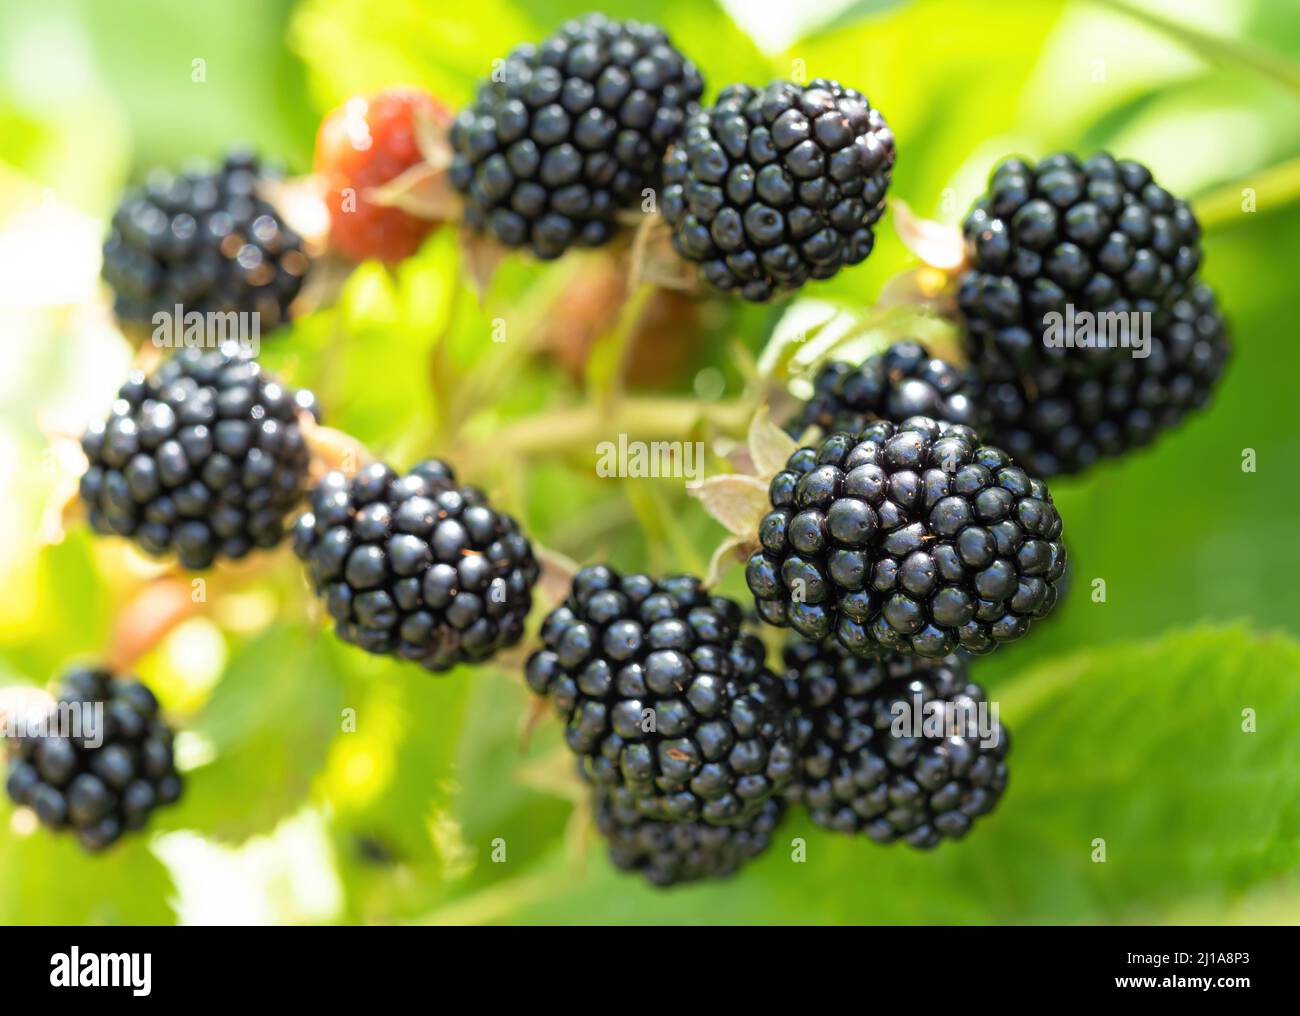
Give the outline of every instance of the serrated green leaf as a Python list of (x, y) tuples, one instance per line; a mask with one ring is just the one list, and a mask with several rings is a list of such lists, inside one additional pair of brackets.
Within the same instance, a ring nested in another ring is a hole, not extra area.
[[(1072, 653), (992, 690), (1012, 736), (1010, 787), (997, 812), (980, 820), (966, 840), (923, 853), (829, 833), (796, 816), (781, 829), (772, 850), (732, 882), (666, 891), (650, 890), (636, 878), (614, 874), (596, 850), (587, 878), (560, 880), (556, 892), (491, 914), (489, 920), (541, 922), (580, 912), (586, 920), (720, 923), (769, 921), (899, 923), (956, 922), (1075, 923), (1174, 920), (1191, 906), (1217, 909), (1300, 872), (1300, 730), (1292, 720), (1300, 710), (1300, 643), (1235, 628), (1186, 631), (1154, 640)], [(807, 860), (794, 864), (792, 841), (804, 840)], [(1256, 733), (1243, 731), (1243, 709), (1254, 710)], [(1105, 862), (1094, 861), (1100, 839), (1105, 841)]]

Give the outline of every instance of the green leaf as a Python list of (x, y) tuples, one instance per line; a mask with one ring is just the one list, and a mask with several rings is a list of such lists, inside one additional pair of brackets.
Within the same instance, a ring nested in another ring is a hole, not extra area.
[(159, 815), (170, 828), (188, 828), (234, 842), (272, 829), (281, 819), (298, 810), (308, 798), (334, 735), (341, 729), (343, 703), (339, 673), (325, 642), (334, 636), (284, 622), (247, 643), (232, 659), (203, 712), (190, 727), (212, 747), (214, 759), (185, 774), (186, 790), (180, 806)]
[[(40, 826), (25, 836), (6, 831), (0, 838), (0, 890), (0, 924), (170, 924), (176, 919), (169, 902), (175, 888), (163, 864), (149, 851), (147, 835), (129, 837), (101, 855), (86, 855), (69, 833), (53, 833)], [(0, 800), (0, 828), (10, 830), (12, 811), (7, 796)]]
[[(1300, 643), (1232, 628), (1185, 631), (1152, 641), (1077, 651), (996, 687), (990, 693), (1012, 735), (1010, 787), (999, 809), (978, 823), (966, 840), (923, 853), (825, 832), (797, 815), (781, 829), (771, 850), (733, 882), (655, 892), (632, 876), (616, 876), (600, 856), (593, 856), (587, 878), (560, 880), (553, 894), (540, 899), (534, 885), (516, 909), (489, 914), (490, 920), (542, 922), (578, 912), (586, 919), (648, 922), (765, 922), (779, 916), (802, 922), (1015, 922), (1074, 923), (1158, 920), (1196, 910), (1223, 908), (1300, 871), (1300, 695)], [(791, 863), (791, 840), (806, 840), (807, 862)], [(1254, 710), (1256, 733), (1242, 730), (1245, 709)], [(1106, 861), (1094, 862), (1097, 840), (1105, 840)]]

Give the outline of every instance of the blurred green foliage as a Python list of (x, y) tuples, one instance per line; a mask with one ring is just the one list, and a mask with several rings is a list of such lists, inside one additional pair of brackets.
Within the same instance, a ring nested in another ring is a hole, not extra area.
[[(553, 719), (522, 740), (529, 707), (518, 660), (435, 679), (406, 664), (369, 658), (325, 634), (288, 551), (212, 580), (209, 606), (139, 662), (188, 730), (189, 795), (143, 840), (90, 860), (63, 839), (23, 831), (0, 802), (0, 922), (146, 922), (184, 919), (484, 922), (904, 922), (1285, 921), (1300, 919), (1300, 543), (1294, 304), (1300, 144), (1300, 24), (1280, 3), (1157, 4), (1135, 19), (1120, 2), (931, 0), (852, 4), (766, 53), (712, 0), (619, 1), (602, 9), (662, 22), (711, 83), (826, 74), (861, 88), (884, 110), (900, 141), (894, 193), (922, 214), (956, 223), (1000, 155), (1104, 148), (1146, 161), (1172, 190), (1213, 197), (1205, 270), (1230, 318), (1239, 351), (1214, 406), (1149, 451), (1054, 485), (1074, 563), (1074, 588), (1057, 615), (1030, 638), (974, 665), (1014, 734), (1011, 789), (1002, 807), (964, 842), (924, 855), (826, 835), (794, 815), (771, 852), (731, 882), (659, 892), (612, 870), (586, 824)], [(121, 186), (153, 163), (173, 164), (244, 139), (306, 171), (319, 115), (354, 92), (403, 81), (425, 85), (456, 106), (507, 49), (590, 7), (587, 2), (360, 0), (48, 2), (0, 8), (0, 238), (47, 193), (101, 230)], [(618, 437), (615, 428), (564, 440), (558, 423), (609, 383), (598, 365), (618, 362), (618, 321), (605, 322), (586, 390), (535, 346), (556, 300), (599, 254), (545, 266), (509, 259), (481, 307), (466, 286), (454, 237), (443, 233), (393, 275), (363, 265), (337, 302), (266, 343), (266, 360), (291, 381), (317, 390), (329, 420), (398, 465), (440, 453), (517, 515), (541, 543), (579, 559), (664, 570), (699, 568), (723, 535), (675, 481), (599, 479), (594, 442)], [(1, 380), (0, 683), (42, 680), (103, 649), (119, 614), (157, 570), (79, 530), (57, 547), (38, 547), (36, 525), (58, 474), (37, 419), (82, 417), (110, 401), (130, 354), (94, 314), (69, 304), (1, 307), (12, 376)], [(654, 394), (684, 404), (704, 377), (734, 400), (783, 309), (709, 305), (673, 379)], [(860, 311), (910, 260), (886, 220), (872, 258), (807, 295)], [(1278, 164), (1264, 184), (1247, 212), (1240, 191)], [(807, 862), (792, 864), (790, 839), (807, 840)], [(1256, 452), (1258, 471), (1242, 471), (1243, 449)], [(505, 321), (507, 342), (490, 342), (494, 322)], [(723, 589), (744, 592), (734, 571)]]

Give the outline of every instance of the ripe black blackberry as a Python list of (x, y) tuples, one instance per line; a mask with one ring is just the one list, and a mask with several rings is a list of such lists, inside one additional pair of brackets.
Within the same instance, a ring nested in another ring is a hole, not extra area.
[(895, 159), (894, 138), (879, 111), (860, 93), (831, 80), (817, 79), (807, 86), (778, 81), (760, 90), (741, 84), (725, 87), (714, 106), (695, 112), (665, 162), (661, 212), (672, 229), (672, 243), (681, 256), (700, 265), (703, 278), (714, 287), (759, 302), (865, 260), (874, 245), (873, 225), (881, 217)]
[(161, 312), (174, 316), (178, 304), (184, 313), (243, 312), (259, 314), (259, 328), (270, 329), (287, 320), (289, 306), (299, 293), (309, 264), (301, 239), (255, 191), (260, 180), (269, 175), (252, 153), (239, 152), (228, 155), (220, 167), (173, 175), (157, 170), (142, 187), (128, 191), (115, 213), (103, 251), (102, 276), (115, 292), (114, 307), (119, 320), (149, 328), (155, 327), (154, 315)]
[(616, 212), (641, 206), (644, 189), (658, 186), (660, 162), (702, 93), (702, 80), (695, 66), (673, 47), (661, 28), (635, 21), (616, 22), (597, 13), (568, 23), (539, 45), (521, 44), (480, 88), (475, 102), (458, 116), (450, 132), (454, 155), (450, 170), (451, 183), (466, 197), (465, 221), (510, 247), (529, 246), (537, 257), (550, 260), (574, 245), (593, 247), (605, 243), (614, 234)]
[(1047, 616), (1057, 600), (1056, 584), (1066, 564), (1061, 521), (1044, 482), (1030, 477), (999, 448), (982, 445), (971, 428), (916, 416), (899, 424), (877, 420), (856, 435), (840, 432), (795, 452), (769, 485), (772, 510), (759, 525), (760, 548), (747, 562), (746, 577), (761, 618), (817, 641), (833, 636), (846, 651), (873, 656), (885, 650), (939, 659), (961, 648), (980, 654), (1024, 635), (1033, 620)]
[(1156, 313), (1169, 305), (1180, 287), (1193, 277), (1201, 261), (1198, 224), (1188, 204), (1159, 187), (1146, 167), (1102, 153), (1082, 162), (1070, 154), (1053, 155), (1034, 164), (1014, 157), (1000, 164), (991, 175), (988, 193), (979, 199), (963, 225), (972, 266), (960, 281), (958, 301), (965, 318), (970, 363), (989, 381), (1033, 380), (1039, 368), (1060, 368), (1085, 375), (1107, 367), (1130, 353), (1126, 348), (1047, 346), (1048, 313), (1069, 318), (1067, 305), (1089, 313)]
[(312, 393), (290, 391), (263, 370), (257, 360), (237, 349), (194, 349), (180, 349), (148, 375), (135, 371), (121, 388), (107, 421), (90, 426), (81, 442), (90, 463), (79, 485), (94, 530), (129, 537), (154, 556), (175, 552), (184, 568), (204, 569), (220, 557), (239, 560), (254, 548), (272, 548), (283, 536), (285, 517), (301, 497), (310, 457), (300, 430), (298, 413), (315, 410)]
[(816, 824), (848, 834), (862, 833), (881, 844), (902, 840), (915, 848), (933, 848), (945, 838), (962, 839), (975, 819), (994, 809), (1007, 784), (1008, 734), (987, 709), (981, 731), (980, 707), (986, 701), (982, 688), (967, 679), (965, 663), (958, 655), (931, 661), (891, 654), (874, 659), (859, 659), (830, 644), (817, 645), (795, 635), (788, 639), (784, 649), (787, 682), (795, 688), (800, 710), (801, 777), (788, 799), (803, 804)]
[(668, 822), (645, 817), (625, 790), (600, 788), (594, 792), (597, 827), (608, 843), (610, 860), (620, 870), (638, 872), (652, 884), (664, 887), (701, 880), (727, 878), (768, 849), (785, 810), (784, 800), (770, 798), (748, 822), (733, 826), (718, 826), (694, 821)]
[(621, 576), (605, 566), (593, 566), (578, 572), (566, 602), (548, 615), (542, 627), (543, 646), (526, 663), (526, 679), (534, 691), (549, 698), (566, 724), (566, 740), (589, 780), (600, 787), (621, 788), (645, 817), (665, 820), (730, 824), (749, 821), (794, 778), (794, 751), (788, 735), (783, 686), (765, 666), (762, 642), (741, 632), (742, 612), (734, 601), (708, 594), (694, 577)]
[(79, 669), (66, 674), (58, 695), (58, 706), (43, 729), (18, 739), (6, 784), (8, 794), (15, 803), (31, 807), (44, 825), (54, 830), (70, 829), (84, 848), (95, 852), (111, 845), (126, 832), (142, 829), (155, 808), (176, 802), (183, 787), (173, 759), (173, 732), (160, 715), (157, 700), (146, 686), (134, 679), (113, 680), (108, 671)]
[(842, 361), (829, 361), (816, 373), (813, 395), (804, 406), (800, 417), (790, 425), (790, 432), (797, 437), (814, 424), (827, 434), (836, 431), (857, 432), (874, 420), (900, 421), (915, 416), (926, 416), (979, 429), (983, 421), (978, 382), (974, 375), (930, 354), (920, 343), (902, 340), (856, 366)]
[(478, 488), (458, 485), (448, 464), (428, 459), (401, 476), (382, 463), (369, 464), (350, 479), (337, 471), (326, 476), (311, 494), (311, 508), (298, 519), (294, 530), (295, 550), (307, 566), (309, 579), (336, 623), (337, 636), (371, 653), (400, 656), (437, 673), (464, 662), (481, 662), (521, 639), (539, 569), (530, 545), (513, 518), (492, 508)]
[(1036, 475), (1045, 477), (1080, 472), (1096, 462), (1151, 443), (1162, 431), (1176, 427), (1187, 414), (1205, 406), (1225, 369), (1232, 347), (1211, 288), (1195, 281), (1182, 288), (1170, 307), (1159, 315), (1153, 329), (1150, 355), (1144, 359), (1126, 356), (1095, 377), (1078, 377), (1058, 368), (1038, 370), (1032, 393), (1021, 382), (1009, 381), (989, 384), (984, 395), (992, 420), (989, 435)]

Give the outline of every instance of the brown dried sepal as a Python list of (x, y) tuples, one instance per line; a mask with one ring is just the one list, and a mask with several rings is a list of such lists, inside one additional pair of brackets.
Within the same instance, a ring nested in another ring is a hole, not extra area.
[(751, 420), (744, 454), (735, 454), (732, 461), (746, 465), (743, 471), (711, 477), (689, 488), (689, 493), (698, 499), (709, 514), (726, 528), (729, 534), (717, 547), (711, 557), (705, 585), (712, 588), (731, 564), (747, 559), (759, 547), (758, 530), (761, 520), (771, 509), (769, 489), (773, 476), (784, 468), (789, 457), (798, 447), (795, 441), (773, 423), (766, 405), (761, 405)]
[(671, 243), (671, 228), (658, 213), (636, 216), (629, 267), (630, 288), (646, 283), (663, 288), (693, 295), (701, 295), (705, 292), (694, 264), (681, 257)]
[(129, 672), (138, 660), (154, 648), (182, 622), (199, 614), (206, 609), (208, 597), (195, 597), (190, 580), (172, 575), (163, 575), (147, 584), (118, 612), (104, 659), (105, 666), (115, 673)]
[(350, 477), (354, 475), (364, 466), (374, 460), (373, 454), (358, 440), (339, 430), (321, 425), (307, 412), (299, 413), (299, 422), (304, 441), (310, 451), (309, 479), (313, 485), (330, 472), (339, 471)]
[(481, 308), (485, 303), (491, 281), (508, 251), (506, 247), (484, 232), (462, 225), (458, 237), (464, 269)]

